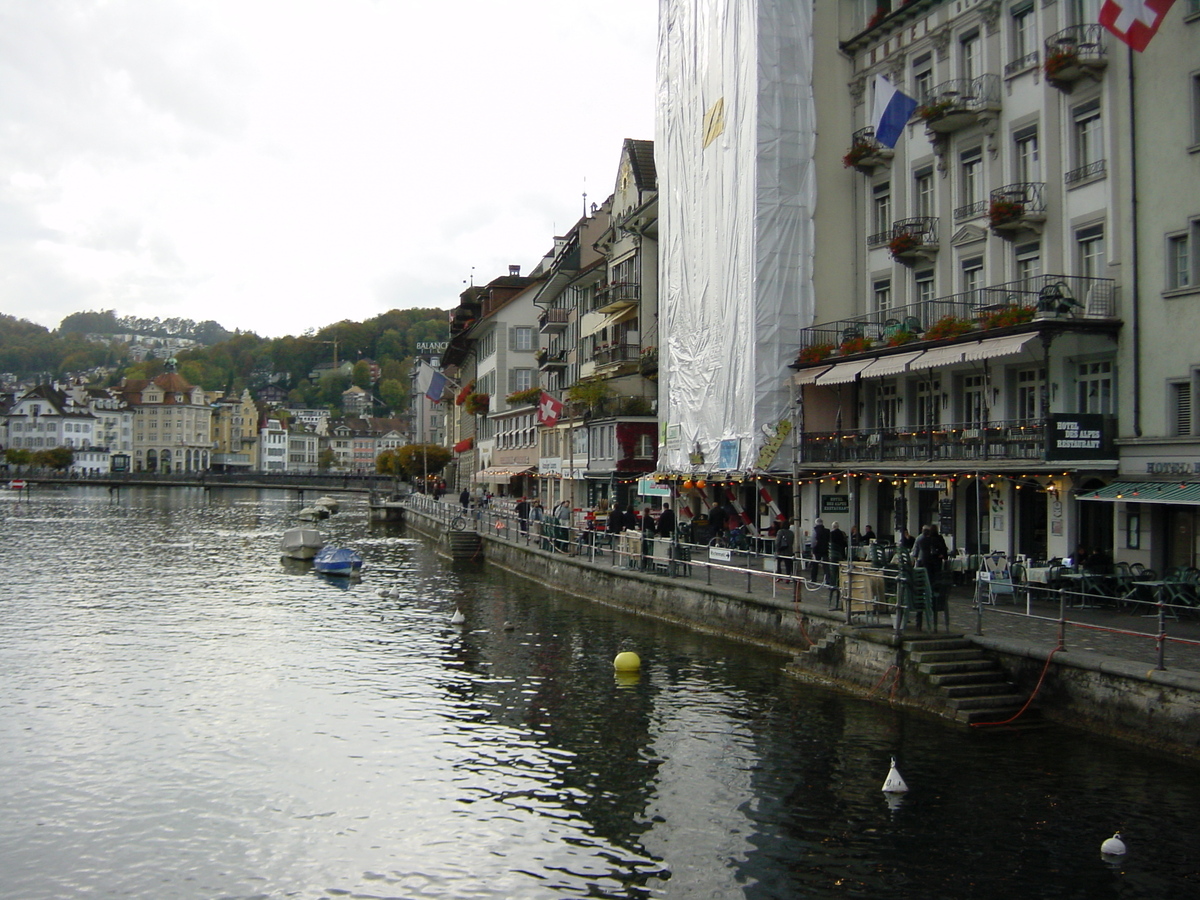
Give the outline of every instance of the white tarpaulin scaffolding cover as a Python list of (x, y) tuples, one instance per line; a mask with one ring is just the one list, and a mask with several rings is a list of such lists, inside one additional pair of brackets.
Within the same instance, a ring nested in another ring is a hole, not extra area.
[(812, 90), (812, 6), (804, 0), (660, 0), (656, 143), (660, 206), (660, 383), (666, 439), (660, 467), (670, 471), (748, 467), (765, 439), (763, 425), (773, 428), (789, 411), (788, 363), (794, 359), (799, 328), (812, 323), (814, 301), (812, 284), (814, 183), (813, 158), (815, 126)]

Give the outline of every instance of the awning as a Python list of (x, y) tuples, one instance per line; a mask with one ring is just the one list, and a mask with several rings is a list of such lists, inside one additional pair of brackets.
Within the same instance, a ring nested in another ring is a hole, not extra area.
[(485, 468), (474, 473), (472, 480), (476, 482), (495, 484), (509, 484), (511, 477), (528, 473), (534, 470), (534, 466), (494, 466)]
[(801, 386), (815, 383), (816, 378), (828, 371), (832, 367), (828, 366), (814, 366), (814, 367), (800, 371), (792, 379), (794, 385)]
[(980, 360), (1015, 354), (1021, 351), (1028, 344), (1037, 338), (1037, 334), (1020, 334), (983, 340), (965, 346), (963, 355), (964, 361), (971, 361)]
[(474, 444), (474, 437), (472, 436), (464, 439), (456, 443), (453, 447), (453, 452), (457, 453), (461, 453), (471, 449)]
[(919, 359), (915, 360), (910, 367), (910, 370), (917, 370), (934, 368), (963, 362), (964, 346), (960, 344), (926, 350)]
[(914, 351), (876, 358), (871, 366), (861, 374), (865, 377), (874, 378), (895, 375), (908, 371), (909, 363), (922, 356), (924, 351)]
[(840, 384), (852, 382), (856, 376), (874, 362), (874, 358), (868, 358), (840, 363), (836, 364), (815, 379), (815, 383), (824, 385), (831, 384)]
[(1111, 483), (1099, 489), (1082, 491), (1075, 495), (1078, 500), (1096, 500), (1110, 502), (1141, 503), (1158, 503), (1200, 506), (1200, 482), (1140, 482), (1123, 481)]
[(609, 327), (636, 316), (638, 312), (638, 306), (632, 306), (618, 311), (609, 315), (596, 318), (588, 322), (581, 328), (580, 337), (586, 337), (603, 329)]

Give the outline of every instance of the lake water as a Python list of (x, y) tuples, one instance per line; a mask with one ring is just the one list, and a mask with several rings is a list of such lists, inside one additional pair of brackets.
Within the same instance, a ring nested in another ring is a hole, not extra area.
[[(395, 526), (369, 524), (363, 500), (350, 497), (322, 528), (367, 558), (360, 581), (327, 579), (278, 558), (278, 539), (301, 503), (280, 491), (214, 490), (78, 488), (1, 497), (0, 612), (0, 896), (19, 898), (731, 898), (1177, 898), (1200, 895), (1200, 773), (1192, 767), (1058, 727), (1007, 735), (968, 733), (935, 720), (797, 683), (782, 673), (785, 657), (581, 603), (476, 565), (450, 564)], [(911, 791), (893, 809), (879, 790), (894, 754)], [(644, 659), (640, 677), (617, 678), (611, 660), (628, 647)], [(1130, 852), (1116, 863), (1100, 857), (1100, 842), (1119, 828)], [(466, 615), (465, 627), (450, 624), (456, 607)]]

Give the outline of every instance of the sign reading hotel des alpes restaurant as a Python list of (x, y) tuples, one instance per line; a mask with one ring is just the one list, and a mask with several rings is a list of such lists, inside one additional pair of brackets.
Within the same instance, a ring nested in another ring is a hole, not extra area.
[(1050, 440), (1047, 456), (1049, 460), (1106, 459), (1115, 458), (1116, 452), (1112, 442), (1112, 435), (1106, 432), (1106, 416), (1099, 414), (1087, 414), (1067, 415), (1052, 415), (1048, 422)]

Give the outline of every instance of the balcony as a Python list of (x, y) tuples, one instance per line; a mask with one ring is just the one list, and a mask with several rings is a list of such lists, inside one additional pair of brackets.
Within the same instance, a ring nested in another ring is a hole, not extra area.
[(1097, 23), (1071, 26), (1052, 35), (1045, 41), (1045, 57), (1043, 68), (1049, 83), (1069, 93), (1078, 81), (1086, 76), (1098, 81), (1107, 63), (1103, 27)]
[(853, 132), (850, 148), (843, 158), (844, 166), (870, 175), (876, 168), (889, 165), (894, 155), (894, 151), (875, 140), (873, 125)]
[(631, 282), (610, 283), (597, 291), (597, 304), (594, 311), (606, 314), (611, 314), (636, 305), (640, 302), (640, 284)]
[(939, 249), (938, 236), (938, 217), (919, 216), (893, 222), (892, 233), (888, 246), (892, 257), (898, 261), (908, 264), (924, 259), (932, 259)]
[(564, 308), (551, 308), (543, 311), (539, 318), (539, 334), (553, 334), (566, 332), (570, 311)]
[(1041, 233), (1046, 217), (1045, 182), (1009, 184), (991, 192), (988, 213), (991, 229), (996, 233), (1006, 237), (1013, 237), (1023, 232)]
[(1110, 326), (1116, 316), (1116, 292), (1114, 280), (1050, 274), (982, 288), (802, 329), (800, 333), (800, 352), (795, 367), (803, 368), (820, 363), (837, 354), (894, 352), (922, 348), (928, 343), (971, 335), (982, 338), (987, 331), (1014, 326), (1040, 327), (1050, 321), (1060, 327), (1065, 324), (1104, 323)]
[(927, 127), (935, 136), (949, 134), (975, 124), (984, 118), (990, 117), (999, 111), (1001, 102), (1000, 77), (993, 74), (986, 74), (973, 79), (954, 79), (940, 84), (933, 88), (917, 108), (917, 114), (924, 120)]
[(598, 345), (593, 355), (593, 362), (598, 367), (639, 362), (641, 354), (639, 343), (617, 343), (606, 345)]
[(567, 351), (562, 349), (553, 351), (542, 349), (536, 355), (536, 360), (540, 370), (562, 369), (566, 367), (567, 363)]

